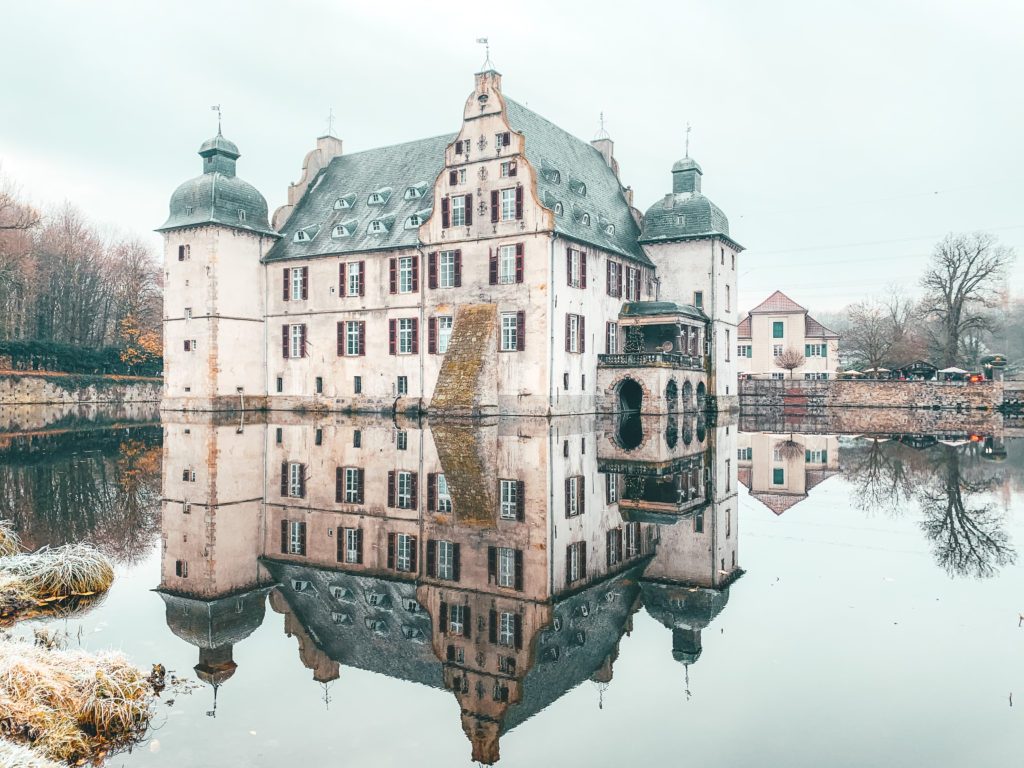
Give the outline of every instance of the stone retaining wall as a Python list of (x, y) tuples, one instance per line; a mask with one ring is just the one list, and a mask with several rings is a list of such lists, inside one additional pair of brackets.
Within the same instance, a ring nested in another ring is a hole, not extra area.
[(844, 407), (973, 410), (995, 409), (1003, 402), (1002, 382), (958, 383), (863, 380), (777, 380), (747, 379), (740, 381), (740, 405), (745, 412), (763, 408), (811, 409)]
[(158, 379), (122, 378), (26, 372), (0, 374), (0, 406), (10, 406), (36, 404), (63, 404), (70, 405), (86, 403), (125, 404), (161, 401), (162, 381)]

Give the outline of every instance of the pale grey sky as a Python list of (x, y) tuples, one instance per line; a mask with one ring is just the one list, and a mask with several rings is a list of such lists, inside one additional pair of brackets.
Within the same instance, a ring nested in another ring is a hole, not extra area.
[(483, 53), (474, 38), (488, 36), (506, 93), (585, 140), (593, 137), (603, 110), (625, 181), (643, 210), (670, 189), (670, 167), (683, 153), (685, 124), (693, 124), (691, 154), (704, 166), (704, 192), (728, 214), (733, 237), (748, 249), (741, 258), (741, 305), (748, 308), (778, 287), (812, 310), (828, 311), (894, 283), (912, 290), (932, 244), (947, 231), (989, 230), (1021, 254), (1010, 283), (1018, 296), (1024, 294), (1024, 100), (1020, 96), (1024, 74), (1024, 4), (1015, 0), (861, 0), (857, 2), (716, 0), (472, 3), (279, 1), (75, 2), (0, 0), (4, 43), (0, 48), (0, 163), (40, 205), (70, 200), (99, 222), (147, 235), (164, 220), (168, 198), (178, 183), (201, 172), (196, 150), (216, 129), (215, 102), (224, 105), (224, 131), (242, 150), (238, 174), (258, 187), (273, 208), (280, 205), (332, 107), (347, 152), (456, 130)]

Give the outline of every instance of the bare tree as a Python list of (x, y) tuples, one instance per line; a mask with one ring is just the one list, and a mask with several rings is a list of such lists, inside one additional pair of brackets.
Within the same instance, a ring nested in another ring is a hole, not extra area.
[(20, 192), (12, 180), (0, 171), (0, 337), (18, 337), (23, 335), (26, 321), (27, 295), (31, 284), (32, 266), (32, 230), (38, 225), (40, 218), (38, 212), (21, 198)]
[(887, 307), (877, 300), (868, 299), (857, 303), (847, 308), (847, 327), (841, 343), (848, 358), (852, 359), (859, 367), (878, 368), (888, 361), (890, 353), (895, 343), (893, 324)]
[(924, 311), (937, 322), (937, 343), (943, 365), (953, 365), (958, 362), (962, 346), (969, 333), (991, 330), (991, 318), (985, 310), (995, 306), (1001, 284), (1014, 257), (1012, 249), (999, 245), (993, 235), (979, 232), (971, 234), (950, 234), (937, 244), (921, 283), (926, 293)]
[(785, 350), (774, 359), (775, 366), (789, 371), (791, 379), (793, 375), (793, 370), (802, 366), (805, 362), (805, 356), (796, 349), (790, 348)]

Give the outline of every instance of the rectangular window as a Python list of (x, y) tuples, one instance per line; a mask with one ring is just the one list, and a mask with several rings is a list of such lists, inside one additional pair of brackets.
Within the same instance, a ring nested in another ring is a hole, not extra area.
[(584, 351), (585, 346), (583, 330), (584, 328), (584, 319), (581, 315), (571, 314), (566, 314), (566, 351), (572, 353), (580, 353)]
[(408, 376), (397, 376), (396, 391), (397, 395), (404, 396), (408, 394)]
[(499, 269), (498, 282), (501, 284), (510, 284), (516, 282), (516, 255), (517, 247), (514, 245), (503, 245), (499, 247)]
[(449, 580), (454, 579), (455, 570), (454, 563), (454, 556), (455, 546), (451, 541), (436, 541), (436, 572), (437, 578)]
[(290, 268), (290, 296), (291, 300), (301, 300), (305, 298), (304, 291), (304, 287), (305, 283), (304, 276), (306, 268), (302, 267)]
[(606, 350), (607, 354), (618, 354), (618, 324), (613, 322), (608, 322), (606, 325)]
[(361, 448), (361, 429), (356, 429), (353, 433), (353, 448)]
[(315, 393), (319, 394), (323, 394), (323, 378), (319, 376), (315, 378)]
[(584, 490), (584, 476), (573, 476), (565, 479), (565, 487), (566, 518), (577, 516), (583, 513), (585, 509), (583, 494)]
[(635, 557), (640, 553), (639, 522), (627, 523), (624, 531), (625, 535), (625, 556), (630, 558)]
[(785, 472), (784, 468), (777, 467), (772, 469), (772, 484), (778, 486), (784, 485), (785, 480)]
[(693, 304), (696, 308), (701, 309), (703, 308), (703, 291), (695, 291)]
[(698, 509), (694, 516), (693, 529), (695, 533), (702, 534), (704, 531), (704, 510)]
[(306, 524), (301, 521), (288, 521), (288, 554), (301, 555), (306, 555), (306, 544), (305, 540), (306, 534)]
[(516, 618), (514, 614), (509, 612), (501, 612), (499, 615), (499, 622), (498, 635), (497, 639), (499, 644), (506, 647), (513, 647), (515, 643), (515, 632)]
[(772, 337), (776, 339), (780, 339), (784, 338), (784, 321), (773, 321), (772, 326)]
[(506, 147), (510, 145), (510, 132), (502, 132), (496, 134), (496, 147)]
[(517, 351), (519, 348), (518, 331), (518, 314), (514, 313), (501, 313), (501, 351)]
[(606, 503), (610, 504), (618, 501), (618, 483), (617, 476), (612, 473), (605, 474), (606, 480)]
[(515, 587), (515, 550), (511, 548), (499, 547), (497, 550), (498, 569), (497, 578), (498, 585), (502, 587)]
[(276, 393), (283, 393), (283, 377), (276, 377)]
[(406, 471), (400, 471), (396, 473), (396, 492), (395, 496), (397, 508), (406, 509), (411, 509), (414, 505), (414, 498), (413, 494), (415, 481), (414, 478), (414, 473)]
[(444, 474), (438, 474), (436, 477), (436, 512), (447, 513), (452, 512), (453, 506), (446, 479)]
[(191, 340), (186, 339), (183, 343), (183, 351), (188, 352), (194, 351), (194, 346)]
[(773, 345), (772, 350), (773, 357), (780, 357), (783, 353), (783, 345), (779, 344), (777, 345)]
[(458, 195), (450, 198), (451, 204), (451, 226), (466, 226), (466, 198), (462, 195)]
[(362, 381), (361, 376), (355, 376), (353, 382), (354, 394), (362, 394)]
[(622, 541), (623, 537), (621, 528), (615, 528), (607, 532), (606, 543), (606, 559), (608, 567), (612, 567), (622, 562)]
[(442, 354), (447, 352), (449, 345), (453, 327), (453, 316), (439, 316), (436, 318), (437, 324), (437, 353)]
[(449, 623), (448, 630), (450, 634), (461, 635), (465, 635), (465, 627), (468, 610), (468, 606), (464, 605), (451, 605), (448, 609), (448, 615)]
[(397, 450), (407, 450), (408, 446), (408, 432), (405, 430), (398, 430), (395, 435), (395, 441)]
[(359, 504), (363, 503), (363, 474), (361, 469), (349, 467), (344, 469), (345, 486), (344, 489), (344, 498), (346, 503), (355, 504)]
[(300, 358), (304, 356), (305, 348), (305, 324), (294, 324), (287, 327), (289, 331), (289, 338), (288, 357), (293, 358)]
[(415, 319), (408, 318), (398, 319), (398, 354), (413, 354), (413, 343), (415, 328)]
[(456, 255), (455, 251), (449, 250), (439, 252), (438, 267), (438, 287), (443, 288), (451, 288), (456, 286)]
[(413, 291), (413, 257), (402, 257), (398, 259), (398, 293), (409, 293)]
[(396, 537), (396, 549), (395, 566), (396, 570), (401, 571), (408, 572), (412, 570), (413, 556), (413, 552), (415, 544), (415, 537), (407, 534), (398, 534)]
[(725, 331), (725, 343), (724, 348), (725, 360), (726, 362), (730, 361), (731, 357), (730, 357), (732, 348), (730, 336), (731, 336), (731, 332), (728, 328)]
[(627, 297), (629, 300), (634, 302), (640, 300), (640, 293), (639, 289), (640, 277), (638, 269), (631, 268), (627, 268)]
[(510, 221), (516, 219), (516, 192), (515, 188), (509, 188), (507, 189), (502, 189), (500, 193), (500, 217), (501, 221)]
[(305, 480), (304, 473), (305, 466), (300, 463), (292, 462), (288, 464), (288, 496), (295, 498), (300, 498), (304, 497)]
[(518, 509), (520, 504), (519, 491), (519, 481), (503, 479), (499, 481), (500, 485), (500, 518), (506, 520), (516, 520), (518, 516)]
[(567, 546), (567, 583), (571, 584), (586, 577), (586, 542), (577, 542)]
[(344, 354), (347, 356), (360, 356), (364, 355), (365, 327), (365, 321), (346, 321), (344, 325)]
[(579, 249), (570, 248), (567, 252), (567, 281), (569, 286), (577, 288), (585, 287), (585, 281), (583, 277), (586, 268), (582, 267), (584, 255)]
[(187, 306), (184, 310), (184, 319), (187, 321), (192, 319), (192, 308)]
[(725, 285), (725, 311), (727, 312), (731, 311), (731, 289), (729, 285)]
[(354, 528), (346, 528), (344, 531), (344, 562), (354, 564), (362, 563), (362, 530)]
[(609, 296), (620, 297), (622, 292), (621, 273), (621, 265), (617, 262), (609, 261), (607, 267), (607, 282), (606, 291)]
[(503, 178), (515, 177), (517, 174), (517, 166), (516, 161), (507, 161), (500, 164), (500, 176)]
[(190, 245), (187, 244), (183, 245), (178, 245), (178, 261), (190, 260)]
[(363, 268), (363, 262), (354, 262), (346, 264), (346, 292), (348, 296), (358, 296), (363, 294), (362, 286), (363, 280), (362, 270)]

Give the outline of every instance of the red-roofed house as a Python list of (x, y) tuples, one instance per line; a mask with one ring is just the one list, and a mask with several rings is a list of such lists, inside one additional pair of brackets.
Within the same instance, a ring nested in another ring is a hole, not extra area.
[(809, 315), (808, 311), (780, 291), (776, 291), (748, 313), (738, 326), (738, 373), (768, 378), (788, 378), (790, 373), (775, 365), (775, 359), (785, 351), (793, 349), (804, 355), (805, 364), (793, 370), (792, 376), (796, 378), (823, 379), (833, 378), (838, 365), (839, 334), (827, 328)]

